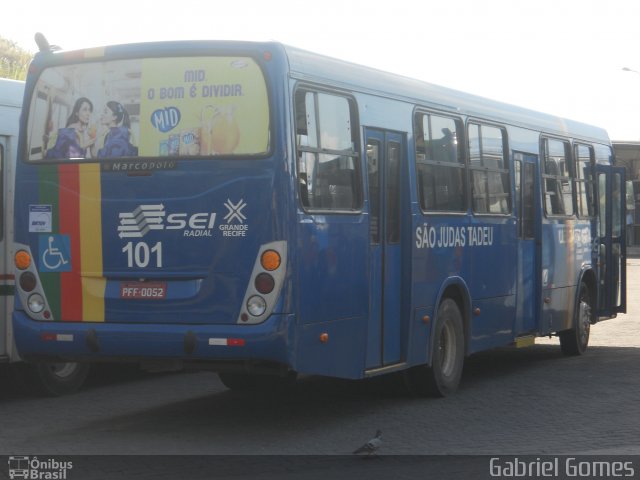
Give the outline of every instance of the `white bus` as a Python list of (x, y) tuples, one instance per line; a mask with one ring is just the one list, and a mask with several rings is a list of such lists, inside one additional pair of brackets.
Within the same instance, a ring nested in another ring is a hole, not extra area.
[(15, 163), (17, 154), (18, 132), (24, 89), (24, 82), (0, 78), (0, 232), (0, 363), (13, 362), (11, 366), (31, 389), (46, 395), (58, 395), (75, 392), (82, 385), (89, 371), (88, 364), (64, 363), (45, 363), (25, 364), (21, 362), (13, 340), (11, 316), (13, 305), (15, 282), (13, 271), (13, 208)]

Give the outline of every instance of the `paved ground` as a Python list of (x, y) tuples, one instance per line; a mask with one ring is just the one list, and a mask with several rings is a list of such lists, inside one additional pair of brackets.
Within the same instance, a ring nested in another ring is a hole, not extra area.
[[(640, 259), (628, 260), (628, 314), (592, 327), (591, 347), (583, 357), (563, 358), (556, 339), (542, 339), (538, 345), (521, 350), (503, 349), (476, 355), (467, 360), (459, 393), (444, 399), (417, 399), (394, 393), (394, 379), (354, 382), (311, 377), (302, 379), (294, 391), (288, 394), (258, 395), (238, 394), (225, 390), (214, 374), (206, 373), (143, 376), (132, 374), (95, 380), (77, 395), (61, 398), (29, 398), (5, 389), (0, 391), (0, 455), (36, 454), (59, 455), (135, 454), (140, 455), (206, 455), (210, 454), (347, 455), (381, 428), (385, 441), (380, 453), (417, 455), (559, 455), (592, 454), (640, 455)], [(6, 473), (0, 464), (0, 479)]]

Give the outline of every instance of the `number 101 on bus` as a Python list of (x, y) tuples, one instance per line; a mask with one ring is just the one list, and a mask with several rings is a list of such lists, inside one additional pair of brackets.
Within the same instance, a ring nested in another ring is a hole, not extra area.
[(127, 258), (127, 267), (132, 268), (145, 268), (151, 265), (160, 268), (163, 266), (162, 259), (162, 243), (158, 242), (154, 245), (150, 247), (146, 242), (137, 242), (134, 246), (134, 242), (129, 242), (122, 248), (122, 252), (126, 254)]

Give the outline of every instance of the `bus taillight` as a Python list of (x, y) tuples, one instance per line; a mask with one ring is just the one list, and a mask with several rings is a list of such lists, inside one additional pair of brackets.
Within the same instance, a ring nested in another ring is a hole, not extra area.
[(35, 293), (29, 296), (27, 304), (30, 311), (36, 314), (42, 313), (45, 307), (45, 302), (43, 297), (39, 293)]
[(260, 273), (255, 280), (255, 284), (256, 290), (262, 294), (268, 294), (272, 292), (275, 286), (275, 281), (273, 277), (267, 273)]
[(16, 267), (20, 270), (26, 270), (31, 264), (31, 256), (27, 251), (23, 250), (19, 250), (15, 255), (15, 263)]
[(28, 293), (33, 291), (37, 285), (37, 280), (35, 276), (32, 272), (27, 271), (22, 273), (19, 278), (19, 284), (21, 289)]
[(250, 297), (247, 302), (246, 307), (249, 313), (254, 317), (259, 317), (265, 313), (267, 306), (266, 301), (261, 296), (255, 295)]
[(281, 262), (281, 258), (277, 251), (273, 250), (266, 250), (261, 256), (261, 264), (264, 269), (268, 271), (273, 271), (280, 267)]
[(49, 321), (53, 320), (53, 315), (49, 306), (36, 266), (31, 253), (30, 246), (15, 243), (16, 251), (14, 258), (14, 262), (17, 270), (15, 275), (16, 283), (16, 292), (20, 298), (21, 305), (32, 319)]
[(276, 305), (280, 291), (283, 285), (286, 272), (286, 261), (287, 243), (283, 241), (277, 241), (262, 245), (257, 255), (238, 318), (237, 323), (242, 324), (257, 324), (265, 321), (272, 312)]

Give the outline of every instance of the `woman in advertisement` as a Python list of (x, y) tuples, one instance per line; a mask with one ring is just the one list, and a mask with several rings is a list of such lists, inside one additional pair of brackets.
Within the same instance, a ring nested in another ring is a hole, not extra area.
[(113, 157), (129, 157), (138, 155), (138, 149), (133, 143), (129, 114), (121, 103), (114, 101), (108, 101), (100, 118), (101, 126), (106, 129), (103, 135), (96, 145), (98, 158)]
[(65, 128), (60, 128), (54, 140), (54, 146), (46, 151), (46, 158), (50, 159), (69, 158), (86, 158), (89, 151), (94, 144), (96, 139), (96, 135), (95, 128), (89, 128), (89, 123), (93, 110), (93, 104), (87, 97), (81, 97), (76, 100), (71, 114), (67, 120)]

